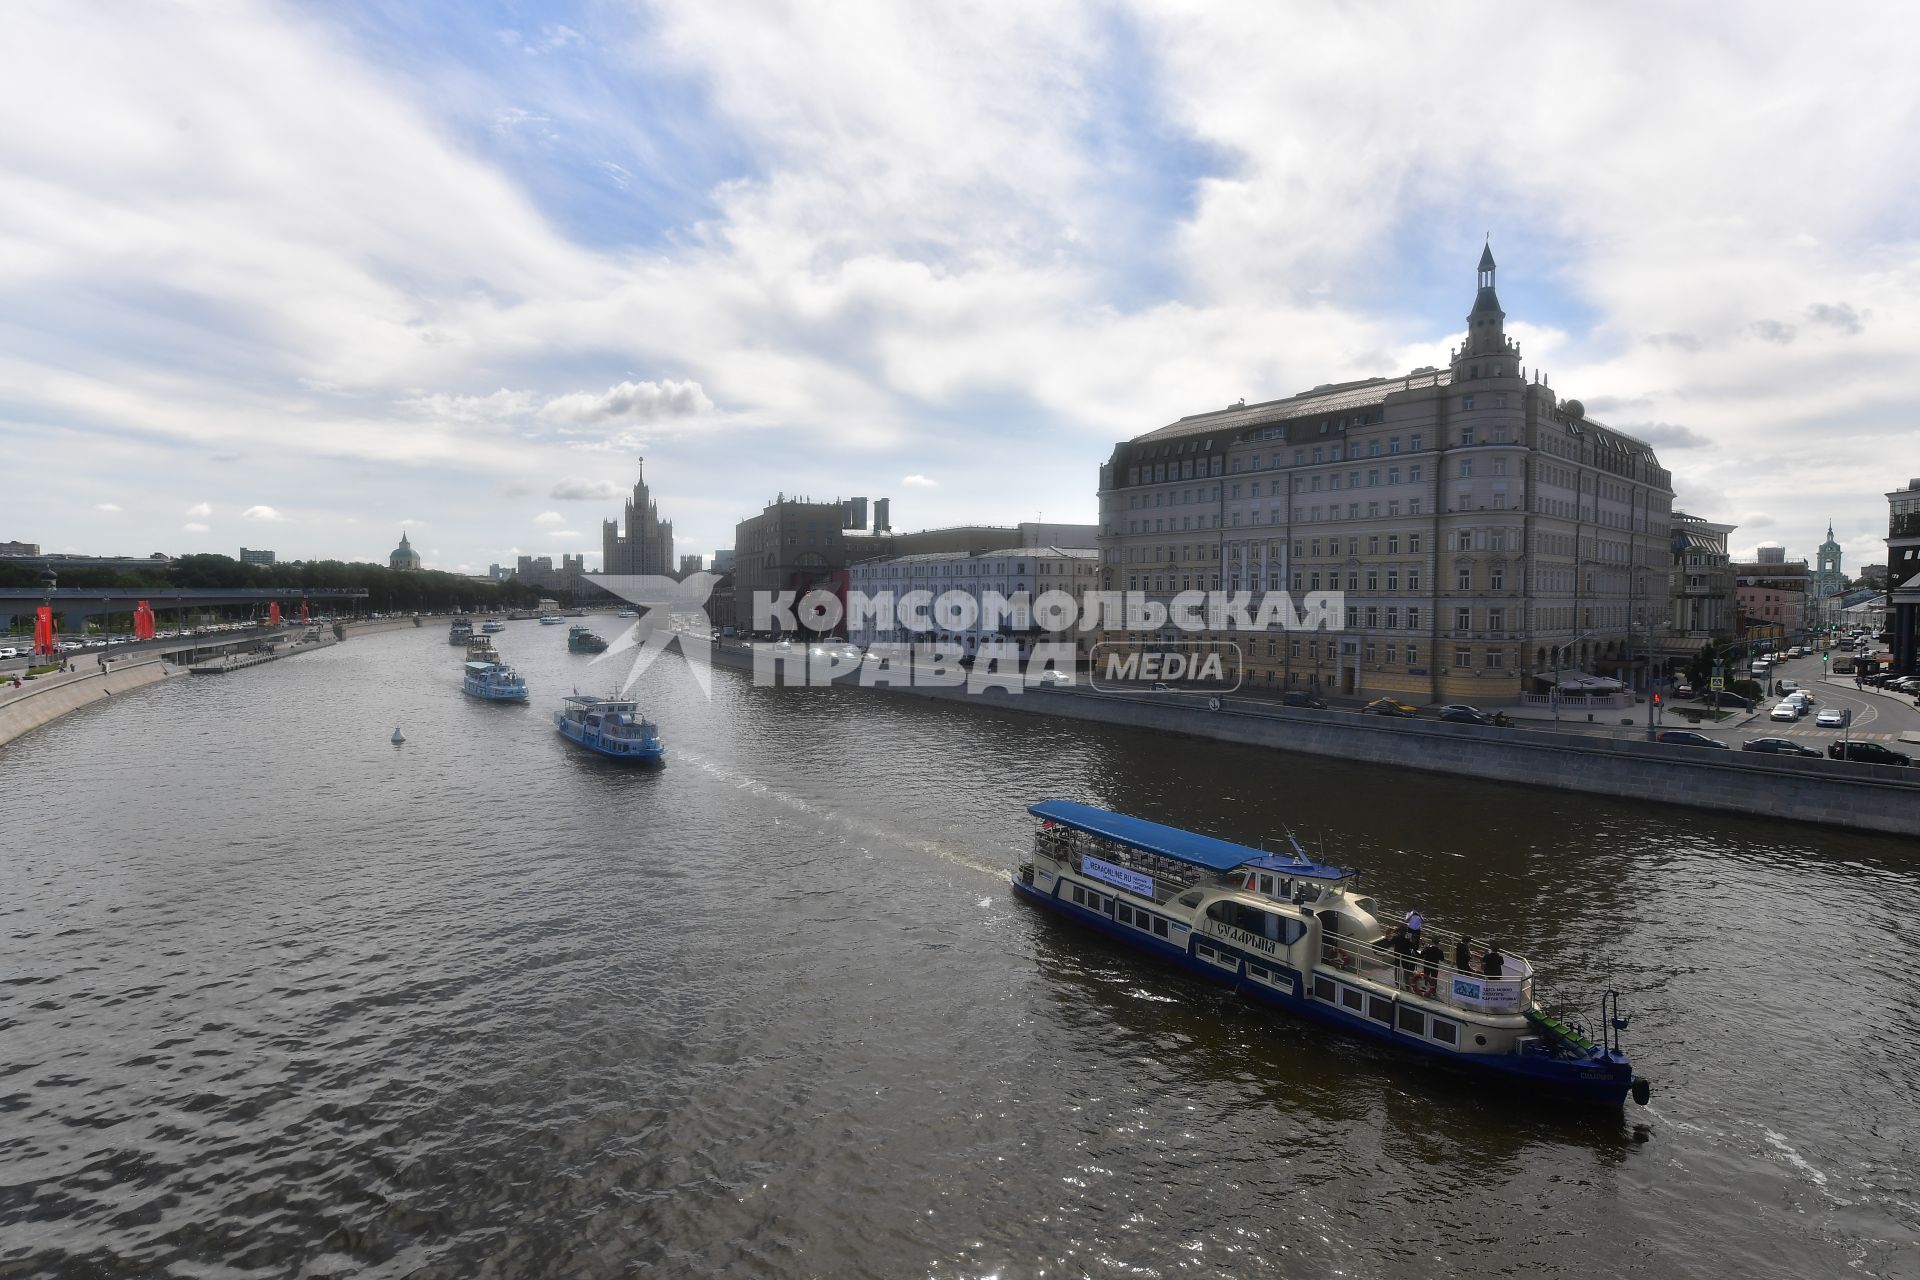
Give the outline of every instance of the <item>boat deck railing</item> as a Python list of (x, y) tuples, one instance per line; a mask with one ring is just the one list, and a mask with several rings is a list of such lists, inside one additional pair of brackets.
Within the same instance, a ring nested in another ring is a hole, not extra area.
[[(1413, 955), (1404, 958), (1389, 948), (1338, 936), (1325, 938), (1322, 948), (1322, 962), (1365, 979), (1461, 1010), (1475, 1012), (1500, 1011), (1518, 1012), (1534, 1002), (1534, 980), (1530, 964), (1510, 955), (1500, 975), (1489, 976), (1471, 969), (1460, 969), (1448, 960), (1430, 962)], [(1474, 984), (1499, 983), (1518, 983), (1518, 1004), (1509, 1011), (1503, 1006), (1511, 1001), (1492, 1002), (1456, 994), (1454, 978), (1467, 976)]]
[(1213, 886), (1231, 882), (1229, 878), (1195, 865), (1063, 827), (1042, 828), (1036, 835), (1035, 852), (1070, 866), (1076, 874), (1086, 875), (1082, 865), (1082, 856), (1090, 856), (1148, 877), (1152, 880), (1154, 902), (1160, 906), (1196, 886)]

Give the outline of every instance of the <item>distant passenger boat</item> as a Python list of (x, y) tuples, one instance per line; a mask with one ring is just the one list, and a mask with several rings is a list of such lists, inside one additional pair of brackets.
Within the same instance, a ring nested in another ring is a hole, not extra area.
[(481, 624), (481, 631), (490, 634), (496, 634), (505, 631), (505, 623), (498, 620), (490, 619)]
[(462, 616), (453, 618), (450, 625), (448, 640), (451, 645), (463, 645), (473, 637), (473, 628), (470, 618)]
[(1385, 926), (1402, 924), (1354, 886), (1349, 870), (1312, 863), (1298, 847), (1283, 856), (1078, 803), (1049, 799), (1028, 809), (1040, 820), (1031, 858), (1011, 878), (1018, 894), (1125, 943), (1228, 986), (1245, 997), (1415, 1052), (1473, 1074), (1585, 1102), (1619, 1106), (1629, 1093), (1643, 1105), (1652, 1092), (1620, 1049), (1617, 993), (1602, 996), (1598, 1044), (1578, 1028), (1548, 1014), (1535, 1002), (1533, 965), (1489, 947), (1477, 959), (1467, 938), (1426, 924), (1419, 932), (1430, 951), (1393, 950)]
[(608, 647), (607, 641), (593, 633), (590, 629), (582, 625), (576, 625), (570, 628), (568, 639), (569, 651), (577, 653), (597, 653), (605, 651)]
[(560, 615), (556, 613), (544, 613), (539, 616), (539, 621), (541, 625), (560, 625), (566, 620)]
[(632, 763), (658, 762), (664, 758), (664, 749), (655, 726), (640, 715), (636, 702), (576, 694), (565, 699), (566, 706), (555, 715), (556, 727), (561, 734), (579, 745), (609, 758)]
[(463, 692), (482, 700), (504, 702), (525, 702), (529, 699), (526, 683), (512, 668), (498, 662), (470, 661), (465, 664)]
[(618, 610), (616, 616), (623, 619), (630, 618), (638, 618), (638, 611), (634, 609), (629, 608)]

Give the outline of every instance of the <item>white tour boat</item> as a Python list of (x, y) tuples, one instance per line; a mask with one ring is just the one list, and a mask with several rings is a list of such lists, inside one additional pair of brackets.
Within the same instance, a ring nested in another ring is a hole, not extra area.
[(1579, 1027), (1549, 1015), (1535, 1001), (1535, 967), (1522, 957), (1472, 945), (1465, 936), (1421, 922), (1417, 951), (1395, 951), (1388, 937), (1408, 924), (1359, 890), (1351, 872), (1309, 860), (1297, 846), (1284, 856), (1070, 801), (1047, 800), (1028, 809), (1041, 820), (1031, 858), (1011, 878), (1021, 896), (1265, 1003), (1429, 1056), (1471, 1073), (1616, 1107), (1630, 1094), (1643, 1105), (1651, 1093), (1620, 1048), (1618, 996), (1609, 990), (1601, 1000), (1598, 1043)]

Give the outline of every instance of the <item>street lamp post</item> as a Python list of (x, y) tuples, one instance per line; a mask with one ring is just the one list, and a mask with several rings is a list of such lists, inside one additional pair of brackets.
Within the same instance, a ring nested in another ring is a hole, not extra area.
[(1561, 673), (1561, 655), (1579, 642), (1597, 633), (1593, 630), (1589, 630), (1562, 645), (1557, 646), (1553, 649), (1555, 678), (1551, 696), (1554, 712), (1554, 722), (1557, 728), (1560, 721), (1560, 705), (1562, 698), (1560, 677)]

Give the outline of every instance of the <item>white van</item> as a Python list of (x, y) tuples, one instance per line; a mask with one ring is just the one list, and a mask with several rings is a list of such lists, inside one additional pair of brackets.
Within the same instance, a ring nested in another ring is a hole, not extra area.
[(1763, 660), (1755, 660), (1750, 667), (1750, 674), (1755, 677), (1765, 679), (1769, 674), (1769, 664)]

